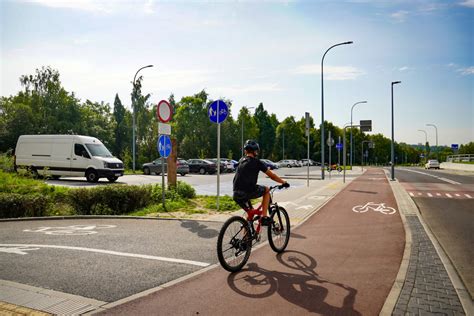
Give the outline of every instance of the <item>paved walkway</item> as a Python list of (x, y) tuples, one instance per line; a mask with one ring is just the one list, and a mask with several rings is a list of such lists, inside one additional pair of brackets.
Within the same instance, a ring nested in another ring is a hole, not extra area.
[(329, 315), (375, 315), (379, 313), (397, 275), (402, 258), (404, 246), (404, 230), (399, 214), (388, 215), (372, 210), (362, 213), (353, 212), (353, 207), (371, 202), (384, 203), (388, 207), (394, 207), (396, 203), (389, 185), (382, 170), (370, 170), (346, 187), (338, 196), (323, 207), (320, 211), (294, 230), (287, 251), (280, 255), (275, 255), (267, 245), (253, 252), (248, 264), (241, 272), (230, 274), (218, 266), (177, 284), (168, 286), (154, 293), (104, 311), (105, 314), (121, 315), (158, 313), (162, 315), (222, 315), (245, 314), (249, 313), (295, 315), (310, 313)]

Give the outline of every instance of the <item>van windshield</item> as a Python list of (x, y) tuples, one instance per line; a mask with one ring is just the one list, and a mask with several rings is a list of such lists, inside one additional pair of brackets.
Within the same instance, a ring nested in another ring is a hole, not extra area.
[(85, 144), (85, 145), (91, 154), (92, 156), (105, 157), (113, 157), (112, 155), (106, 147), (102, 144)]

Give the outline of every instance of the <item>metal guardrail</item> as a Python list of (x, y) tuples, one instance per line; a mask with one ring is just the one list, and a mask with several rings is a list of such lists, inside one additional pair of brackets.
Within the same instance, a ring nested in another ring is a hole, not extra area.
[(474, 162), (474, 154), (465, 154), (461, 155), (451, 155), (447, 157), (447, 162)]

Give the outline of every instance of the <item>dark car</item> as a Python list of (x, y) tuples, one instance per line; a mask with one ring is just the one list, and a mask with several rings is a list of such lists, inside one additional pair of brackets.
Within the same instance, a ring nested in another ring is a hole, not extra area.
[[(162, 169), (161, 158), (157, 158), (159, 159), (156, 159), (152, 162), (143, 164), (143, 170), (144, 174), (149, 175), (155, 173), (153, 174), (160, 175), (162, 171)], [(190, 169), (186, 160), (181, 159), (177, 159), (177, 174), (184, 176), (190, 172)], [(167, 164), (166, 159), (164, 165), (165, 173), (167, 173)]]
[(259, 159), (269, 168), (271, 169), (269, 170), (274, 170), (279, 168), (277, 164), (270, 160), (266, 159)]
[(217, 172), (216, 164), (210, 161), (202, 159), (189, 159), (188, 161), (189, 169), (191, 173), (197, 173), (204, 174), (206, 173), (213, 174)]
[[(224, 173), (226, 170), (226, 163), (222, 158), (220, 161), (220, 173)], [(217, 165), (217, 158), (210, 158), (206, 159), (206, 160), (211, 162)]]

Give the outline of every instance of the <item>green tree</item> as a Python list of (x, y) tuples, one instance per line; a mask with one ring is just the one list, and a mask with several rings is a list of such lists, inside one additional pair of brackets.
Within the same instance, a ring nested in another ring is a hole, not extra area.
[(275, 141), (276, 135), (276, 131), (277, 125), (275, 125), (267, 111), (264, 108), (263, 103), (261, 103), (256, 107), (254, 118), (259, 131), (258, 136), (258, 141), (260, 148), (260, 156), (263, 158), (268, 158), (272, 153)]
[(127, 111), (123, 105), (117, 93), (114, 102), (114, 108), (113, 112), (114, 122), (114, 134), (115, 140), (113, 148), (113, 154), (121, 159), (122, 159), (122, 153), (127, 146), (125, 145), (128, 144), (130, 139), (128, 138), (130, 129), (127, 125), (126, 116)]
[(459, 149), (459, 154), (474, 154), (474, 142), (470, 142), (466, 144), (462, 144)]
[(252, 139), (257, 140), (259, 136), (259, 130), (254, 118), (251, 114), (248, 108), (242, 107), (239, 112), (238, 117), (236, 123), (240, 136), (238, 137), (239, 141), (238, 152), (235, 153), (237, 158), (242, 155), (242, 147), (241, 143), (242, 139), (242, 125), (243, 127), (243, 139), (244, 143), (247, 139)]

